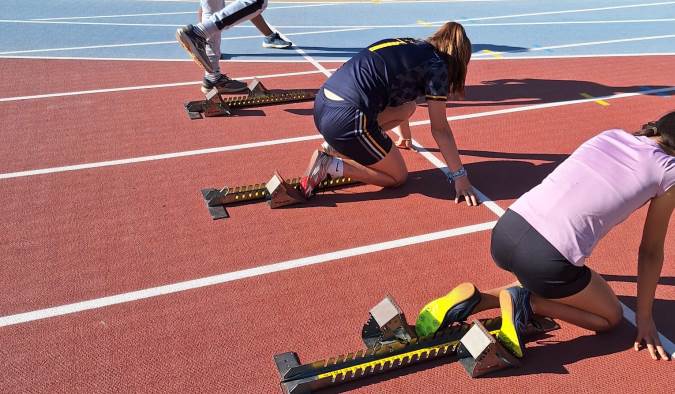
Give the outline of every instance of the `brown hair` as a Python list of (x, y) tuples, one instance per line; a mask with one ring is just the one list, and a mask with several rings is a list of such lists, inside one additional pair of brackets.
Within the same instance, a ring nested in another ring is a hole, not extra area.
[(446, 22), (439, 30), (426, 40), (440, 53), (446, 55), (448, 66), (451, 93), (463, 97), (468, 66), (472, 52), (471, 43), (462, 25), (455, 22)]
[(658, 142), (663, 147), (672, 154), (675, 152), (675, 111), (671, 111), (656, 121), (650, 122), (642, 126), (642, 128), (634, 134), (640, 136), (655, 137), (659, 137)]

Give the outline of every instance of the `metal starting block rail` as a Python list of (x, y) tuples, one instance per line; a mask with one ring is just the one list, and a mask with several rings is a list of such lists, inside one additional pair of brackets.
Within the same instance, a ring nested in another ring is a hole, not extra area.
[(184, 104), (185, 108), (190, 119), (202, 119), (206, 117), (227, 116), (233, 116), (232, 109), (241, 108), (246, 108), (314, 100), (317, 90), (313, 89), (273, 90), (267, 90), (259, 80), (254, 79), (248, 86), (249, 93), (246, 95), (224, 97), (214, 88), (206, 94), (206, 100), (191, 101)]
[[(213, 220), (223, 219), (229, 217), (226, 206), (268, 201), (271, 208), (277, 208), (293, 204), (305, 202), (305, 198), (299, 190), (301, 177), (296, 177), (285, 181), (276, 171), (270, 182), (243, 186), (225, 187), (221, 189), (209, 188), (200, 190)], [(359, 183), (351, 178), (341, 177), (322, 181), (315, 189), (316, 193)]]
[[(486, 373), (518, 365), (518, 361), (493, 338), (501, 326), (501, 318), (477, 320), (471, 325), (466, 323), (456, 324), (431, 336), (419, 338), (405, 321), (405, 317), (391, 297), (387, 297), (370, 311), (370, 320), (364, 325), (362, 336), (367, 348), (362, 350), (305, 364), (301, 364), (296, 352), (288, 352), (275, 355), (274, 359), (281, 379), (280, 385), (285, 394), (308, 393), (397, 369), (444, 357), (456, 356), (472, 378)], [(523, 337), (527, 339), (560, 328), (554, 320), (536, 315), (527, 327)], [(380, 334), (374, 340), (372, 335), (375, 330)]]

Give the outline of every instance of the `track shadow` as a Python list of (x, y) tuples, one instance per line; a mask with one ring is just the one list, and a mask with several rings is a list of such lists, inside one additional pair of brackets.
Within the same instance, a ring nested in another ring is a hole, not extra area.
[[(637, 277), (629, 275), (620, 275), (600, 274), (604, 279), (609, 282), (630, 282), (637, 283)], [(675, 277), (661, 277), (658, 282), (658, 284), (668, 286), (675, 286)]]
[[(517, 198), (538, 184), (559, 164), (568, 156), (563, 154), (515, 154), (503, 152), (477, 151), (463, 151), (477, 156), (492, 157), (504, 159), (513, 158), (524, 159), (547, 160), (547, 163), (537, 164), (519, 160), (490, 160), (466, 164), (465, 167), (470, 175), (472, 184), (494, 201), (509, 200)], [(290, 206), (286, 209), (294, 209), (306, 206), (334, 206), (338, 204), (365, 201), (396, 199), (415, 194), (420, 194), (434, 199), (449, 200), (454, 200), (454, 190), (448, 182), (442, 172), (436, 169), (409, 172), (408, 179), (404, 185), (398, 188), (384, 188), (374, 191), (347, 193), (324, 192), (309, 201), (301, 206)]]
[(302, 109), (286, 109), (283, 111), (288, 112), (296, 115), (307, 116), (313, 116), (314, 112), (313, 108), (304, 108)]
[[(514, 105), (523, 105), (582, 99), (588, 98), (581, 94), (597, 97), (608, 96), (623, 93), (639, 93), (649, 89), (667, 88), (672, 86), (607, 86), (592, 81), (539, 79), (533, 78), (523, 79), (505, 79), (484, 81), (479, 85), (473, 85), (467, 86), (465, 99), (461, 101), (453, 101), (448, 103), (449, 107), (483, 106), (487, 104)], [(662, 96), (675, 94), (674, 92), (666, 93), (644, 93), (642, 94)]]
[[(296, 47), (305, 51), (307, 56), (316, 57), (341, 58), (350, 58), (357, 54), (357, 53), (364, 48), (350, 47), (334, 47), (312, 46), (303, 46), (305, 45)], [(221, 60), (227, 60), (239, 57), (259, 57), (268, 58), (281, 57), (296, 56), (302, 59), (302, 56), (294, 51), (294, 48), (287, 48), (287, 49), (280, 51), (276, 49), (273, 51), (262, 53), (221, 53)]]
[[(313, 57), (336, 58), (351, 58), (366, 47), (338, 47), (308, 46), (302, 45), (297, 47), (305, 51), (307, 55)], [(267, 58), (295, 56), (301, 58), (302, 56), (293, 52), (293, 48), (287, 48), (280, 51), (276, 49), (273, 51), (262, 53), (221, 53), (221, 60), (228, 60), (240, 57), (260, 57)], [(501, 52), (526, 52), (529, 48), (492, 44), (472, 44), (473, 53), (476, 54), (486, 51)]]
[(482, 378), (491, 379), (512, 376), (518, 376), (548, 373), (553, 374), (569, 374), (566, 365), (575, 363), (579, 361), (621, 352), (631, 348), (635, 338), (635, 328), (628, 322), (624, 320), (618, 327), (608, 333), (583, 335), (567, 341), (558, 341), (550, 339), (538, 340), (537, 344), (544, 345), (526, 349), (522, 367), (514, 369), (503, 370)]
[(479, 54), (484, 51), (503, 52), (527, 52), (530, 48), (504, 45), (490, 44), (482, 44), (472, 44), (472, 54), (474, 55)]
[(262, 116), (266, 116), (266, 114), (263, 110), (255, 109), (240, 109), (234, 108), (236, 109), (231, 109), (231, 116), (236, 117), (245, 117), (254, 116), (258, 117)]
[[(672, 317), (675, 313), (675, 300), (666, 300), (657, 298), (654, 301), (652, 313), (654, 321), (659, 332), (672, 341), (675, 342), (675, 321)], [(630, 296), (618, 296), (619, 300), (635, 312), (637, 309), (637, 298)]]

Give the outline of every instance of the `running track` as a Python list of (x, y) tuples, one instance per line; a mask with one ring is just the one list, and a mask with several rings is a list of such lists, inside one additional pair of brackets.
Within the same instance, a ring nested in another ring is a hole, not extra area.
[[(260, 77), (271, 88), (316, 88), (353, 50), (385, 36), (429, 34), (435, 21), (459, 16), (469, 23), (501, 22), (499, 26), (466, 26), (477, 50), (470, 68), (467, 100), (449, 104), (448, 115), (473, 183), (490, 201), (477, 208), (452, 204), (423, 106), (414, 114), (413, 133), (421, 152), (403, 152), (410, 169), (409, 182), (397, 191), (362, 185), (319, 196), (308, 206), (273, 211), (261, 204), (232, 208), (230, 220), (212, 222), (199, 195), (200, 188), (263, 182), (277, 169), (288, 175), (300, 174), (319, 139), (313, 127), (310, 102), (248, 110), (235, 118), (188, 121), (181, 102), (198, 98), (199, 71), (174, 45), (164, 44), (61, 50), (52, 49), (144, 43), (132, 32), (151, 30), (147, 41), (171, 41), (173, 25), (190, 22), (194, 2), (57, 2), (31, 8), (31, 2), (9, 2), (2, 7), (7, 33), (1, 39), (0, 113), (3, 121), (0, 146), (1, 222), (0, 252), (6, 262), (0, 266), (0, 392), (278, 392), (273, 354), (294, 350), (306, 362), (360, 349), (360, 330), (369, 309), (386, 294), (392, 294), (412, 320), (423, 303), (467, 279), (485, 289), (511, 279), (492, 264), (489, 254), (489, 228), (509, 204), (539, 181), (581, 142), (604, 129), (616, 127), (632, 130), (673, 107), (672, 23), (652, 20), (675, 18), (674, 2), (649, 3), (627, 2), (513, 2), (509, 1), (339, 4), (272, 3), (265, 17), (295, 40), (300, 50), (270, 52), (258, 49), (259, 38), (236, 39), (226, 53), (242, 53), (223, 65), (232, 77)], [(644, 208), (606, 236), (588, 263), (606, 277), (626, 307), (626, 322), (615, 332), (600, 336), (567, 325), (532, 346), (523, 368), (471, 381), (456, 363), (434, 363), (344, 387), (362, 392), (471, 390), (501, 392), (609, 391), (619, 385), (627, 391), (665, 392), (673, 364), (649, 361), (647, 354), (632, 352), (637, 247), (645, 214)], [(669, 318), (675, 299), (675, 245), (668, 241), (663, 272), (655, 303), (655, 320), (670, 353), (675, 352), (675, 323)], [(366, 25), (412, 25), (323, 34), (315, 31), (362, 28)], [(231, 37), (255, 36), (248, 27), (233, 28)], [(27, 23), (44, 17), (60, 23)], [(118, 16), (170, 12), (174, 15)], [(318, 28), (287, 28), (312, 24)]]

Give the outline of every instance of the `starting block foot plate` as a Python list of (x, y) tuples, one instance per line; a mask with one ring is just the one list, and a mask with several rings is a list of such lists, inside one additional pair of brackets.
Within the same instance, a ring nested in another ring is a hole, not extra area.
[(495, 338), (478, 320), (474, 320), (473, 325), (460, 340), (460, 344), (457, 351), (460, 363), (471, 377), (474, 378), (493, 372), (512, 367), (517, 367), (521, 365), (520, 361), (498, 342)]
[(276, 170), (271, 180), (266, 184), (266, 188), (270, 196), (269, 204), (272, 209), (278, 208), (294, 204), (305, 202), (307, 200), (302, 193), (292, 185), (286, 182)]

